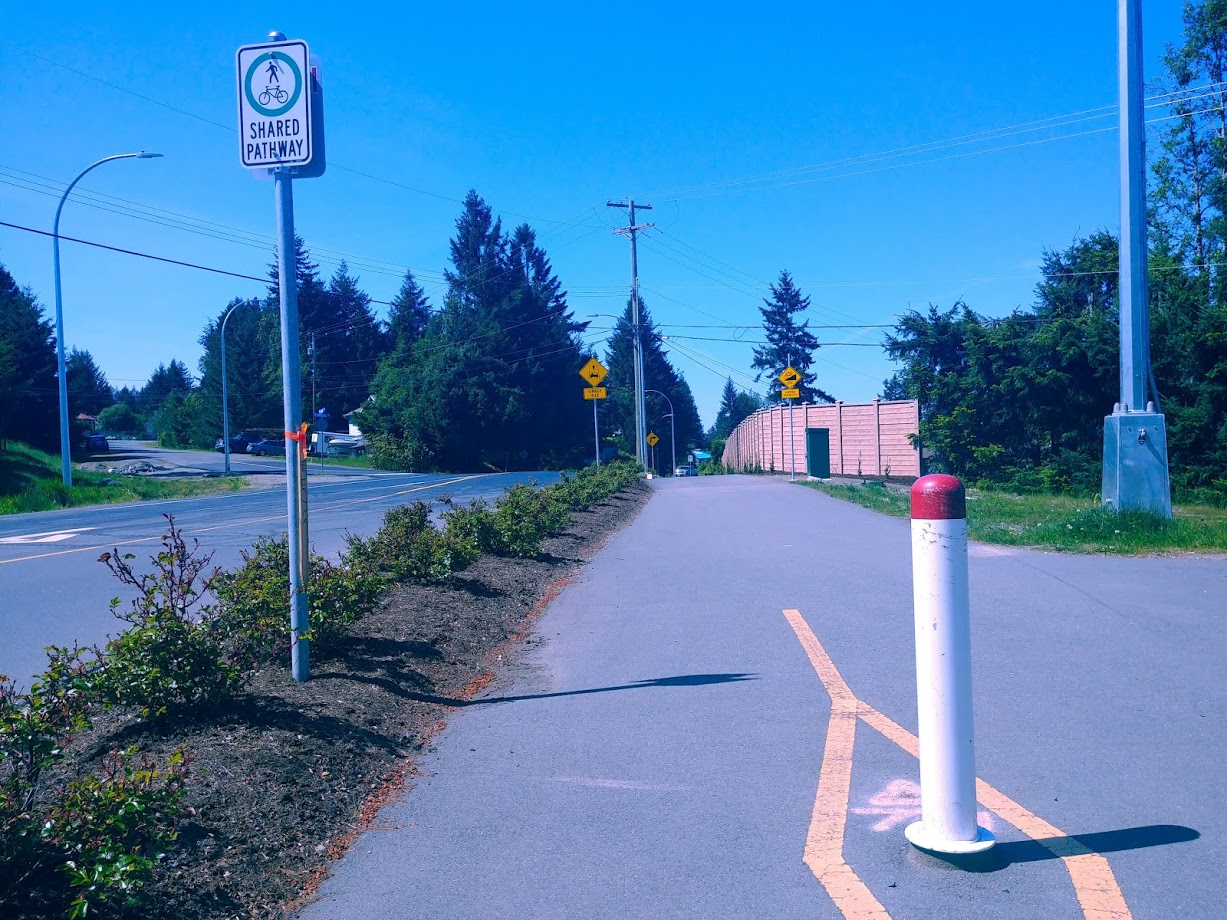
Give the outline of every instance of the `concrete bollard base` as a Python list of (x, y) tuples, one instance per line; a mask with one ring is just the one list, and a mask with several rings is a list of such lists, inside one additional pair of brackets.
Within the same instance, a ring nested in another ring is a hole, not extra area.
[(945, 839), (928, 831), (922, 819), (905, 827), (905, 838), (919, 849), (942, 854), (955, 855), (968, 855), (984, 852), (995, 845), (995, 835), (982, 827), (977, 827), (977, 838), (970, 841)]

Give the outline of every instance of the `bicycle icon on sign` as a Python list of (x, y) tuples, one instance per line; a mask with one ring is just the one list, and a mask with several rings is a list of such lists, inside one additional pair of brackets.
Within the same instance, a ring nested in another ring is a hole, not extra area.
[(271, 102), (275, 100), (279, 104), (284, 104), (289, 97), (289, 94), (279, 86), (270, 86), (261, 92), (258, 97), (259, 104), (263, 106), (269, 106)]

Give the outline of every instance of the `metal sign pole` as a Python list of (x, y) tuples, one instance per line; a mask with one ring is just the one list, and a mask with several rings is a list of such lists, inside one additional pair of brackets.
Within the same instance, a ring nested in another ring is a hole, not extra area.
[(290, 623), (293, 679), (300, 682), (309, 679), (308, 601), (303, 562), (302, 542), (304, 536), (299, 516), (303, 503), (300, 496), (301, 462), (297, 442), (287, 439), (290, 434), (299, 435), (301, 422), (301, 391), (292, 180), (289, 168), (274, 169), (277, 223), (281, 345), (282, 352), (284, 429), (287, 436), (286, 463), (290, 593)]
[(600, 457), (599, 434), (597, 400), (593, 399), (592, 402), (593, 406), (594, 426), (595, 466), (600, 466)]

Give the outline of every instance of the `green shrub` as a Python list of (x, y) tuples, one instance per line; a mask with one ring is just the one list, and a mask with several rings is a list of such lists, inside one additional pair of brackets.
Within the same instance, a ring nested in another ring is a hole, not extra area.
[(60, 870), (66, 877), (73, 897), (68, 914), (69, 918), (83, 917), (104, 907), (134, 907), (140, 904), (143, 885), (174, 842), (189, 762), (182, 748), (174, 753), (164, 769), (159, 769), (146, 757), (137, 764), (135, 749), (110, 753), (101, 776), (88, 775), (68, 783), (58, 801), (49, 809), (40, 834), (60, 859)]
[(469, 543), (455, 543), (431, 523), (431, 507), (421, 501), (412, 504), (393, 508), (386, 512), (380, 529), (369, 539), (350, 537), (346, 557), (352, 564), (364, 570), (378, 573), (394, 581), (412, 580), (423, 581), (447, 577), (454, 571), (467, 567), (477, 557)]
[(224, 660), (224, 638), (215, 606), (203, 603), (203, 596), (213, 588), (219, 569), (208, 570), (212, 555), (200, 555), (197, 541), (190, 548), (168, 514), (168, 532), (162, 537), (162, 550), (152, 559), (153, 571), (139, 576), (132, 567), (133, 554), (105, 553), (99, 558), (121, 582), (138, 592), (127, 612), (120, 612), (121, 599), (113, 599), (110, 606), (115, 615), (132, 625), (97, 651), (96, 685), (104, 705), (133, 706), (146, 718), (155, 718), (183, 708), (208, 706), (229, 695), (238, 686), (238, 671)]
[(527, 558), (535, 557), (540, 551), (540, 545), (551, 532), (546, 517), (547, 500), (539, 491), (527, 485), (520, 484), (507, 489), (503, 497), (496, 502), (493, 518), (493, 551), (500, 555)]
[(484, 500), (478, 499), (466, 506), (454, 504), (450, 499), (444, 499), (448, 510), (443, 512), (444, 534), (450, 545), (470, 564), (482, 554), (494, 552), (496, 537), (494, 525), (494, 512)]
[[(213, 589), (221, 602), (219, 620), (229, 659), (239, 666), (250, 667), (260, 663), (284, 661), (291, 652), (289, 600), (290, 596), (288, 539), (284, 535), (276, 540), (261, 537), (250, 551), (242, 551), (243, 565), (234, 572), (220, 573)], [(378, 572), (344, 558), (338, 565), (312, 554), (307, 585), (309, 616), (308, 636), (319, 650), (325, 648), (350, 625), (376, 608), (385, 583)]]
[(51, 769), (62, 759), (64, 747), (73, 735), (89, 727), (98, 662), (85, 660), (82, 648), (48, 648), (49, 668), (32, 682), (29, 692), (19, 693), (11, 681), (0, 676), (0, 916), (82, 916), (103, 906), (134, 905), (158, 858), (172, 840), (188, 761), (179, 751), (162, 771), (146, 761), (134, 766), (134, 752), (114, 753), (104, 761), (101, 775), (78, 776), (56, 790), (48, 788)]

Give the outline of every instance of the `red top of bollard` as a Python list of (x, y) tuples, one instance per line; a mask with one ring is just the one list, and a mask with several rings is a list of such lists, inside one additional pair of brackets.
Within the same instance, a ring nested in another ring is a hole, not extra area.
[(966, 518), (965, 492), (962, 483), (956, 477), (944, 474), (930, 474), (919, 479), (914, 483), (910, 491), (911, 518), (925, 520), (957, 520)]

